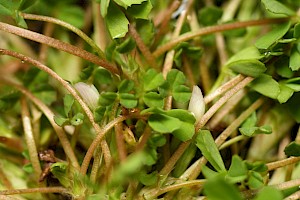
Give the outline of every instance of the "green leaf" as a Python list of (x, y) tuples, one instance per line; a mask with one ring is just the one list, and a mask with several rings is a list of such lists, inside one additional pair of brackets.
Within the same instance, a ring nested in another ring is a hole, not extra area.
[(226, 171), (226, 169), (219, 151), (209, 130), (200, 130), (197, 135), (196, 140), (196, 146), (200, 149), (202, 154), (218, 172), (222, 172)]
[(172, 69), (167, 75), (167, 79), (166, 77), (167, 82), (171, 85), (172, 88), (174, 88), (179, 85), (181, 85), (185, 83), (186, 79), (183, 73), (183, 72), (180, 71), (176, 69)]
[(250, 170), (262, 173), (267, 173), (268, 167), (262, 162), (258, 161), (256, 162), (251, 163), (249, 162), (245, 162), (248, 169), (249, 170)]
[(293, 91), (298, 92), (300, 91), (300, 77), (295, 77), (297, 78), (292, 78), (281, 82), (283, 83), (288, 87), (292, 89)]
[(275, 14), (283, 14), (287, 16), (291, 16), (295, 15), (295, 12), (278, 1), (274, 0), (262, 0), (262, 2), (267, 10)]
[(288, 112), (294, 119), (297, 123), (300, 123), (300, 109), (299, 105), (300, 99), (300, 93), (294, 93), (292, 97), (284, 104), (286, 106), (284, 106)]
[(107, 27), (111, 36), (113, 39), (120, 38), (124, 37), (128, 31), (129, 22), (125, 15), (114, 3), (110, 3), (108, 9), (107, 14), (105, 19)]
[(19, 6), (18, 10), (22, 11), (26, 9), (35, 4), (37, 0), (21, 0)]
[(99, 104), (103, 106), (107, 106), (112, 105), (117, 97), (117, 94), (113, 92), (104, 92), (106, 93), (102, 93), (99, 98)]
[(61, 7), (57, 13), (57, 18), (62, 20), (78, 28), (82, 28), (84, 24), (84, 14), (85, 14), (82, 8), (78, 6), (74, 5), (70, 6), (61, 6)]
[(64, 187), (70, 187), (71, 183), (71, 181), (69, 177), (68, 176), (67, 168), (67, 164), (62, 162), (57, 162), (53, 164), (52, 164), (50, 168), (51, 173), (55, 176)]
[(255, 171), (250, 171), (249, 173), (249, 177), (247, 183), (250, 189), (258, 189), (262, 187), (264, 185), (263, 178), (261, 174)]
[(253, 81), (251, 82), (249, 86), (254, 90), (263, 95), (269, 97), (276, 100), (280, 92), (279, 84), (272, 78), (272, 76), (264, 74), (263, 74), (261, 75)]
[(298, 156), (296, 157), (300, 156), (300, 144), (298, 144), (294, 141), (292, 142), (288, 145), (285, 147), (284, 151), (287, 156)]
[(109, 84), (113, 81), (111, 73), (107, 70), (103, 68), (99, 67), (97, 67), (97, 68), (94, 72), (93, 76), (94, 80), (94, 82), (100, 85), (103, 84)]
[(108, 8), (109, 6), (110, 0), (95, 0), (98, 2), (100, 1), (100, 8), (101, 14), (103, 18), (107, 15)]
[(289, 67), (289, 63), (290, 57), (289, 57), (285, 55), (281, 56), (279, 58), (274, 64), (277, 74), (285, 78), (289, 78), (293, 77), (294, 72)]
[(63, 99), (64, 103), (64, 112), (66, 117), (70, 116), (69, 115), (70, 110), (71, 111), (72, 106), (74, 103), (74, 99), (72, 95), (68, 94), (67, 93)]
[(151, 114), (148, 121), (150, 127), (155, 131), (159, 132), (160, 133), (170, 133), (176, 130), (177, 129), (179, 129), (182, 123), (180, 120), (174, 117), (171, 117), (165, 114)]
[(245, 127), (239, 128), (239, 131), (244, 135), (250, 137), (252, 137), (258, 134), (270, 134), (272, 133), (272, 129), (271, 127), (266, 125), (267, 126), (255, 127)]
[(153, 69), (149, 69), (145, 74), (143, 77), (144, 89), (146, 91), (150, 91), (156, 89), (164, 83), (164, 79), (162, 73), (159, 73), (157, 72)]
[(218, 176), (214, 178), (207, 181), (204, 185), (204, 192), (207, 196), (209, 200), (241, 200), (243, 199), (237, 188), (233, 185), (224, 180), (224, 178)]
[(265, 65), (261, 62), (257, 60), (238, 60), (240, 61), (231, 62), (228, 66), (229, 68), (235, 72), (248, 76), (257, 77), (262, 74), (262, 73), (266, 71), (266, 69)]
[(176, 177), (180, 177), (188, 167), (190, 164), (190, 163), (195, 156), (196, 152), (197, 149), (195, 145), (189, 145), (189, 147), (185, 151), (178, 161), (177, 162), (175, 167), (173, 171), (172, 172), (175, 178)]
[(132, 108), (136, 107), (138, 102), (134, 94), (124, 93), (120, 93), (119, 96), (121, 105), (122, 105), (127, 108)]
[(84, 115), (81, 113), (77, 113), (77, 114), (73, 116), (70, 122), (72, 125), (77, 126), (82, 124), (83, 123)]
[(4, 0), (1, 0), (0, 3), (0, 15), (13, 15), (14, 11), (14, 7), (16, 7), (16, 5), (13, 5), (17, 3), (13, 1)]
[(148, 107), (154, 107), (163, 108), (164, 104), (164, 100), (161, 96), (161, 95), (155, 92), (150, 92), (146, 93), (143, 97), (143, 99), (145, 103)]
[(150, 0), (149, 0), (142, 2), (143, 3), (137, 5), (133, 5), (127, 9), (128, 13), (130, 13), (134, 18), (141, 19), (148, 19), (148, 16), (152, 9), (152, 5)]
[(299, 39), (300, 37), (300, 23), (298, 23), (294, 25), (294, 30), (293, 37), (297, 39)]
[(55, 123), (59, 126), (62, 126), (69, 122), (69, 120), (70, 119), (59, 116), (56, 116), (55, 114), (54, 119)]
[(173, 109), (166, 112), (168, 116), (174, 117), (178, 119), (182, 122), (180, 127), (172, 132), (173, 135), (182, 141), (186, 141), (192, 138), (195, 132), (194, 124), (195, 122), (195, 118), (191, 113), (186, 110), (177, 109)]
[(269, 199), (276, 200), (280, 200), (284, 199), (282, 192), (275, 188), (270, 186), (267, 186), (260, 190), (258, 194), (257, 195), (254, 200), (264, 200)]
[(292, 71), (298, 71), (300, 67), (300, 54), (298, 50), (296, 45), (294, 45), (291, 51), (290, 59), (289, 62), (289, 66)]
[(240, 51), (235, 54), (227, 61), (226, 65), (227, 65), (233, 62), (243, 60), (258, 60), (262, 58), (263, 56), (255, 46), (250, 46)]
[(284, 23), (276, 26), (276, 27), (266, 34), (261, 37), (255, 42), (255, 46), (260, 49), (267, 49), (272, 45), (278, 41), (280, 39), (286, 34), (290, 27), (290, 22), (286, 23)]
[(134, 88), (134, 82), (131, 80), (124, 79), (119, 85), (118, 88), (119, 93), (127, 93), (133, 90)]
[(277, 98), (280, 103), (284, 103), (288, 101), (288, 99), (290, 99), (294, 92), (294, 90), (287, 86), (283, 83), (279, 83), (280, 91), (280, 92)]
[(191, 92), (189, 88), (187, 86), (183, 85), (180, 85), (174, 88), (173, 89), (173, 95), (174, 99), (178, 102), (183, 103), (188, 102), (186, 101), (190, 100), (191, 96)]
[(22, 16), (21, 16), (19, 11), (15, 11), (15, 15), (14, 18), (18, 26), (19, 26), (26, 29), (28, 28), (27, 24)]
[(222, 17), (223, 11), (222, 9), (214, 6), (207, 6), (205, 7), (199, 11), (198, 18), (201, 24), (205, 25), (203, 26), (207, 26), (211, 25), (216, 24), (221, 17)]
[(227, 180), (228, 178), (231, 182), (235, 183), (244, 181), (247, 177), (248, 170), (245, 163), (243, 161), (238, 155), (234, 155), (232, 158), (232, 161), (226, 177)]
[(145, 1), (147, 0), (114, 0), (115, 2), (126, 9), (128, 8), (126, 7), (129, 7), (134, 4), (140, 4)]
[(141, 171), (138, 175), (138, 179), (143, 185), (147, 186), (151, 186), (157, 183), (158, 179), (158, 175), (159, 176), (157, 172), (155, 171), (149, 174), (148, 175), (144, 169), (143, 171)]

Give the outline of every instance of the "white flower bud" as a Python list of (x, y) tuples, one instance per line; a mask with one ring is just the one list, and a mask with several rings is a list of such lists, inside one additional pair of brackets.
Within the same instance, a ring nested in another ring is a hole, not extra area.
[(198, 122), (204, 114), (205, 110), (205, 104), (201, 90), (197, 85), (193, 86), (192, 96), (191, 96), (188, 108), (189, 111), (193, 113), (196, 119), (196, 122)]
[(83, 82), (79, 82), (75, 84), (74, 87), (78, 92), (83, 99), (86, 104), (93, 110), (96, 109), (96, 108), (98, 104), (98, 100), (100, 96), (100, 95), (98, 91), (95, 87), (95, 86), (91, 84), (87, 84)]

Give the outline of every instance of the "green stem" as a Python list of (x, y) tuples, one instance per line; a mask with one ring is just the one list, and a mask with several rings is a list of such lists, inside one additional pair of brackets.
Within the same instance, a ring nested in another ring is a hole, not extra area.
[(61, 41), (41, 34), (28, 30), (14, 26), (1, 22), (0, 23), (0, 30), (10, 33), (41, 43), (46, 44), (50, 46), (66, 52), (82, 58), (95, 64), (101, 66), (105, 68), (109, 71), (114, 74), (118, 74), (119, 75), (120, 73), (116, 66), (113, 65), (107, 61), (99, 58), (99, 57), (87, 51), (67, 43)]
[(242, 135), (238, 135), (240, 136), (237, 136), (225, 142), (220, 146), (219, 150), (221, 150), (230, 146), (235, 143), (240, 141), (246, 138), (246, 136)]
[(91, 38), (87, 36), (84, 32), (72, 25), (56, 18), (51, 17), (47, 16), (38, 15), (32, 14), (22, 13), (21, 15), (24, 19), (41, 21), (48, 22), (59, 25), (68, 29), (76, 34), (89, 44), (98, 55), (103, 59), (105, 58), (105, 54), (103, 52), (95, 43)]
[(178, 44), (200, 36), (211, 34), (224, 31), (242, 28), (252, 26), (257, 26), (270, 24), (281, 23), (286, 21), (290, 19), (291, 18), (270, 18), (272, 19), (251, 20), (252, 21), (237, 22), (226, 24), (211, 26), (202, 28), (199, 30), (195, 32), (189, 32), (182, 35), (176, 38), (174, 38), (168, 43), (167, 43), (156, 50), (153, 54), (156, 57), (158, 57), (164, 53), (168, 51), (174, 47)]

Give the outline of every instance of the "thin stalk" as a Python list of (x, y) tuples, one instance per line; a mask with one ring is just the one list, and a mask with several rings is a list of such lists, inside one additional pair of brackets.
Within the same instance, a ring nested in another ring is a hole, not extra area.
[(94, 161), (92, 167), (90, 175), (90, 179), (92, 183), (96, 183), (97, 175), (98, 177), (98, 171), (99, 171), (103, 158), (102, 160), (103, 156), (101, 155), (101, 151), (99, 147), (96, 149)]
[(65, 133), (63, 129), (55, 123), (54, 118), (54, 113), (41, 101), (37, 98), (29, 91), (20, 85), (13, 82), (3, 77), (0, 77), (0, 81), (5, 83), (14, 87), (21, 92), (37, 106), (44, 114), (47, 118), (54, 129), (58, 137), (67, 156), (70, 160), (71, 164), (77, 169), (81, 168), (80, 167), (74, 152)]
[(233, 87), (243, 80), (245, 77), (242, 75), (240, 74), (238, 75), (232, 79), (221, 86), (214, 91), (205, 96), (204, 99), (205, 103), (207, 104), (212, 101), (217, 97), (221, 95), (225, 92), (229, 90), (229, 89)]
[(115, 125), (115, 130), (116, 138), (117, 148), (120, 161), (123, 162), (125, 159), (126, 161), (127, 153), (126, 148), (124, 140), (123, 130), (123, 126), (122, 123), (119, 123)]
[(285, 200), (299, 200), (300, 198), (300, 191), (298, 191), (294, 193), (285, 198)]
[(159, 68), (156, 62), (156, 59), (152, 54), (149, 49), (144, 42), (132, 24), (131, 26), (130, 24), (129, 28), (129, 32), (130, 34), (136, 42), (137, 45), (139, 49), (143, 55), (144, 57), (151, 67), (158, 70)]
[(38, 15), (32, 14), (22, 13), (21, 15), (24, 19), (41, 21), (48, 22), (59, 25), (68, 29), (76, 34), (89, 44), (93, 49), (102, 59), (106, 57), (105, 56), (103, 52), (95, 43), (95, 42), (82, 31), (76, 27), (70, 24), (56, 18), (51, 17), (47, 16)]
[(246, 92), (245, 90), (241, 90), (236, 94), (232, 97), (232, 98), (228, 100), (224, 106), (216, 113), (208, 123), (207, 126), (212, 129), (218, 126), (222, 120), (226, 118), (226, 117), (234, 108), (239, 102), (240, 104), (241, 99), (245, 96)]
[(147, 142), (151, 135), (151, 129), (149, 125), (147, 125), (141, 137), (142, 137), (140, 141), (139, 142), (136, 147), (136, 151), (141, 151), (145, 146)]
[(31, 163), (33, 167), (35, 176), (37, 183), (39, 182), (39, 179), (42, 172), (38, 156), (37, 148), (35, 142), (32, 129), (29, 111), (27, 103), (25, 97), (22, 97), (21, 100), (21, 111), (23, 126), (25, 136), (25, 140), (27, 145), (28, 150)]
[(90, 161), (93, 156), (93, 154), (96, 148), (102, 140), (107, 132), (112, 128), (118, 123), (122, 122), (122, 121), (126, 120), (126, 117), (122, 116), (116, 118), (115, 119), (104, 126), (97, 135), (95, 139), (94, 139), (87, 152), (82, 163), (81, 168), (80, 170), (81, 174), (85, 175), (87, 171)]
[(243, 135), (238, 135), (240, 136), (237, 136), (223, 143), (219, 148), (219, 150), (221, 150), (230, 146), (233, 144), (234, 144), (240, 141), (245, 139), (247, 137)]
[(21, 194), (38, 193), (68, 193), (68, 190), (66, 188), (60, 187), (43, 187), (39, 188), (35, 188), (21, 189), (8, 190), (4, 190), (0, 191), (0, 195), (12, 195)]
[(200, 180), (195, 180), (187, 181), (175, 184), (158, 189), (156, 188), (150, 191), (142, 195), (146, 198), (144, 199), (153, 199), (158, 196), (168, 192), (184, 188), (191, 187), (202, 187), (206, 181), (207, 180), (204, 179)]
[(114, 74), (120, 74), (119, 70), (113, 65), (107, 61), (99, 58), (99, 57), (87, 51), (67, 43), (61, 41), (41, 34), (25, 29), (14, 26), (1, 22), (0, 23), (0, 30), (26, 38), (40, 43), (47, 44), (47, 45), (58, 49), (74, 55), (82, 58), (95, 64), (96, 64), (105, 68), (109, 71)]
[(218, 109), (222, 106), (235, 94), (243, 88), (253, 80), (255, 78), (249, 77), (244, 78), (241, 82), (224, 94), (225, 95), (221, 98), (207, 111), (196, 125), (196, 129), (197, 131), (205, 125), (211, 117), (215, 114)]
[(271, 171), (276, 169), (279, 168), (289, 165), (296, 163), (300, 161), (300, 157), (292, 157), (288, 158), (278, 161), (273, 162), (266, 164), (268, 168), (268, 171)]
[(281, 23), (289, 20), (291, 18), (269, 18), (271, 19), (249, 20), (251, 21), (237, 22), (231, 23), (212, 26), (205, 27), (195, 32), (189, 32), (182, 35), (176, 38), (172, 38), (172, 40), (159, 48), (152, 54), (156, 57), (158, 57), (168, 51), (174, 47), (178, 44), (200, 36), (211, 34), (219, 32), (247, 27), (254, 26), (266, 25), (271, 24)]
[[(35, 66), (48, 74), (60, 83), (77, 101), (80, 105), (83, 110), (84, 111), (95, 130), (97, 134), (97, 137), (100, 135), (100, 139), (99, 142), (103, 139), (104, 135), (99, 125), (95, 122), (93, 113), (91, 111), (87, 105), (83, 100), (77, 93), (75, 89), (66, 81), (63, 79), (56, 73), (51, 69), (36, 60), (13, 51), (2, 49), (0, 49), (0, 54), (7, 55), (17, 58), (25, 62), (27, 62)], [(110, 154), (109, 149), (106, 148), (107, 144), (105, 145), (106, 141), (100, 143), (103, 148), (104, 157), (107, 164), (111, 163), (111, 158)]]

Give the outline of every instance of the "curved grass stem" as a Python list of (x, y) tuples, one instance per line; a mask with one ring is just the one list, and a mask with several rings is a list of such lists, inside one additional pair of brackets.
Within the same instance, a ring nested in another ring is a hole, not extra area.
[(82, 31), (76, 27), (70, 24), (56, 18), (51, 17), (47, 16), (38, 15), (32, 14), (22, 13), (21, 15), (24, 19), (41, 21), (48, 22), (59, 25), (68, 29), (76, 34), (89, 44), (98, 55), (103, 59), (105, 58), (105, 56), (103, 52), (95, 43), (95, 42)]
[(26, 38), (36, 42), (42, 43), (74, 55), (82, 58), (95, 64), (103, 67), (109, 71), (114, 74), (120, 74), (119, 69), (118, 71), (117, 67), (105, 60), (101, 59), (97, 56), (87, 51), (67, 43), (61, 41), (41, 34), (28, 30), (11, 25), (1, 22), (0, 23), (0, 30)]
[(236, 29), (253, 26), (258, 26), (272, 24), (281, 23), (289, 20), (291, 18), (270, 18), (272, 19), (251, 20), (252, 21), (237, 22), (231, 23), (212, 26), (202, 28), (199, 30), (195, 32), (189, 32), (182, 35), (176, 38), (174, 38), (168, 43), (167, 43), (159, 48), (155, 51), (154, 50), (153, 54), (155, 57), (159, 57), (159, 56), (173, 48), (178, 44), (200, 36), (211, 34), (224, 31)]

